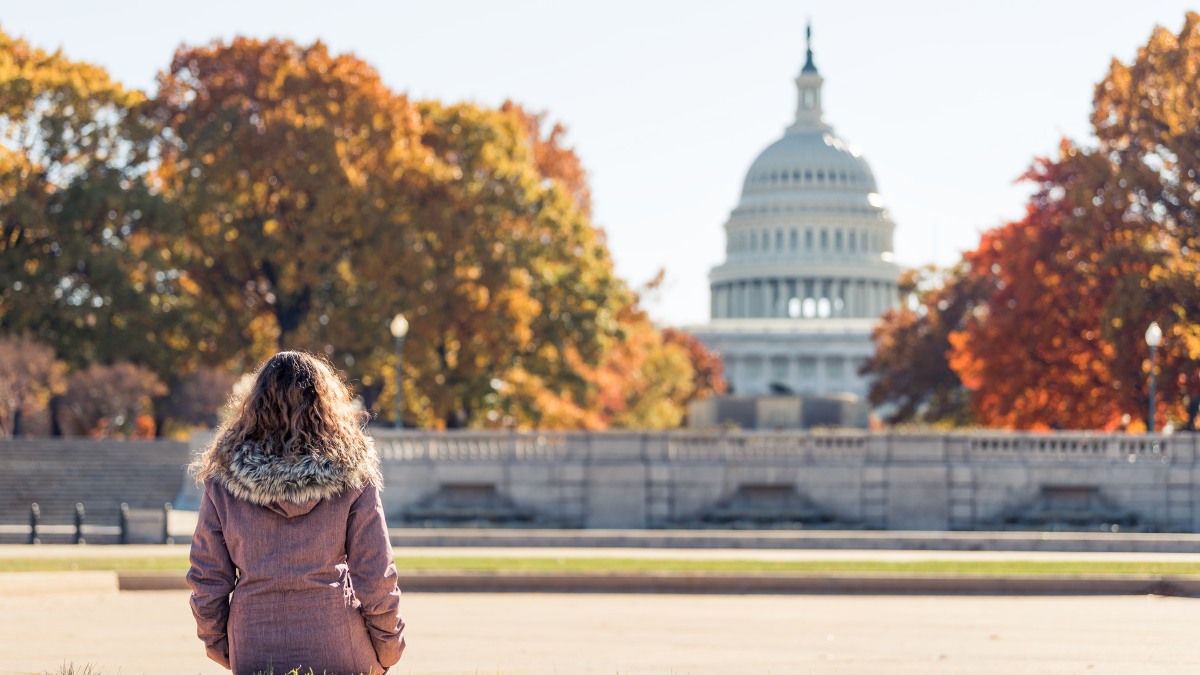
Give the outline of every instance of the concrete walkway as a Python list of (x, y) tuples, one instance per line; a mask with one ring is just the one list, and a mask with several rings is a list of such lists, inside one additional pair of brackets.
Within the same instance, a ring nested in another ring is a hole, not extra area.
[[(395, 673), (617, 674), (944, 674), (1105, 673), (1113, 675), (1194, 673), (1200, 660), (1200, 642), (1193, 638), (1200, 615), (1200, 600), (1155, 597), (903, 597), (490, 594), (406, 594), (402, 600), (410, 648)], [(217, 675), (227, 672), (204, 658), (187, 605), (186, 591), (118, 593), (111, 586), (112, 575), (74, 572), (0, 576), (0, 675), (55, 672), (63, 662), (94, 666), (104, 675)]]

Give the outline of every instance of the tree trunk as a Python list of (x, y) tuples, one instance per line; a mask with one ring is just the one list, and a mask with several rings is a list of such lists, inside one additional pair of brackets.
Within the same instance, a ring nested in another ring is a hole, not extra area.
[(49, 404), (50, 426), (50, 435), (53, 437), (59, 437), (63, 436), (62, 428), (59, 417), (62, 399), (62, 396), (52, 396)]
[(292, 336), (296, 331), (299, 325), (300, 319), (300, 313), (294, 308), (286, 308), (279, 307), (275, 313), (279, 333), (277, 343), (277, 349), (284, 350), (293, 348), (291, 341)]
[(298, 329), (311, 307), (311, 291), (307, 288), (297, 293), (291, 294), (288, 298), (278, 297), (274, 312), (279, 331), (278, 348), (282, 350), (297, 348), (292, 342), (292, 337)]
[(445, 418), (446, 429), (461, 429), (466, 427), (467, 417), (466, 412), (460, 408), (454, 408), (448, 412)]
[(358, 394), (362, 397), (364, 409), (369, 413), (372, 420), (378, 419), (380, 412), (377, 408), (378, 400), (382, 388), (382, 384), (375, 384), (368, 386), (361, 386), (358, 390)]

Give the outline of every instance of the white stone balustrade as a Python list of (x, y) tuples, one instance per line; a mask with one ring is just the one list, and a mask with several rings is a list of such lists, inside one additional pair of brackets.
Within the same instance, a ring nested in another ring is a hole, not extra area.
[(561, 525), (587, 527), (663, 527), (688, 520), (747, 485), (789, 485), (841, 522), (886, 529), (975, 529), (986, 527), (1002, 514), (1036, 499), (1043, 489), (1092, 489), (1111, 503), (1165, 529), (1200, 531), (1200, 435), (1142, 436), (1071, 433), (1008, 433), (986, 432), (931, 434), (766, 432), (559, 433), (460, 432), (442, 433), (373, 431), (383, 461), (387, 488), (383, 496), (389, 513), (398, 513), (446, 485), (493, 485), (497, 492)]

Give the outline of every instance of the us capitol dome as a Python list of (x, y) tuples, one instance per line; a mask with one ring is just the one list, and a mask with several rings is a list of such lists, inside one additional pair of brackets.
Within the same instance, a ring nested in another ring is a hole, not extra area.
[(881, 315), (897, 303), (899, 267), (893, 262), (894, 223), (884, 206), (873, 173), (860, 152), (835, 134), (822, 112), (822, 78), (813, 61), (810, 26), (806, 61), (797, 78), (798, 102), (794, 120), (781, 137), (760, 153), (746, 175), (740, 200), (726, 223), (726, 261), (710, 270), (711, 322), (687, 329), (722, 356), (732, 396), (838, 395), (843, 400), (865, 399), (869, 382), (857, 372), (874, 351), (870, 336)]

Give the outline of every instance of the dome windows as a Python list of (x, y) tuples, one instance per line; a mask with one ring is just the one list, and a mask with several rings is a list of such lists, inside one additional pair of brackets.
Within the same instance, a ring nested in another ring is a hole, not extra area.
[(854, 171), (829, 168), (782, 168), (752, 173), (747, 180), (747, 188), (759, 188), (775, 186), (809, 186), (824, 185), (829, 186), (871, 188), (869, 177)]
[(778, 256), (798, 254), (807, 255), (833, 254), (840, 255), (871, 255), (888, 250), (890, 239), (885, 233), (876, 232), (869, 228), (858, 226), (797, 226), (785, 222), (777, 224), (761, 223), (745, 228), (737, 228), (729, 234), (728, 250), (739, 255), (753, 254)]
[(802, 300), (801, 312), (801, 316), (805, 318), (815, 318), (817, 315), (817, 301), (813, 298), (809, 297)]
[(803, 307), (801, 298), (794, 297), (789, 299), (787, 305), (787, 314), (789, 318), (801, 318)]

